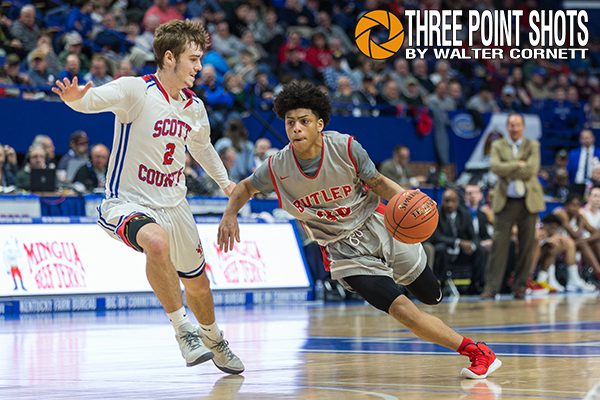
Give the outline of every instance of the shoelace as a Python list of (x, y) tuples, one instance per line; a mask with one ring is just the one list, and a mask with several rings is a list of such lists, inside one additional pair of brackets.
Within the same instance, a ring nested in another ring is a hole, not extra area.
[(188, 346), (193, 350), (194, 350), (200, 347), (200, 341), (198, 335), (193, 332), (184, 332), (186, 333), (180, 335), (180, 337), (185, 343)]
[(217, 352), (225, 354), (229, 360), (233, 359), (234, 355), (228, 346), (228, 342), (225, 340), (223, 340), (219, 342), (212, 348), (215, 348)]

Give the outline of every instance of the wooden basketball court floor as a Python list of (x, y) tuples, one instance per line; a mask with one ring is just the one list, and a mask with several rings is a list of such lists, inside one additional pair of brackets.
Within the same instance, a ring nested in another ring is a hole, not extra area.
[(600, 399), (600, 386), (593, 390), (600, 382), (600, 297), (572, 295), (525, 300), (477, 301), (462, 300), (425, 308), (475, 340), (484, 340), (494, 348), (505, 364), (492, 377), (483, 381), (461, 380), (457, 374), (469, 361), (440, 347), (420, 341), (386, 315), (362, 303), (325, 305), (317, 303), (217, 308), (218, 318), (232, 347), (242, 358), (247, 368), (242, 376), (228, 376), (217, 370), (211, 362), (190, 368), (185, 367), (166, 317), (160, 310), (22, 315), (15, 320), (5, 316), (0, 322), (0, 399), (385, 399)]

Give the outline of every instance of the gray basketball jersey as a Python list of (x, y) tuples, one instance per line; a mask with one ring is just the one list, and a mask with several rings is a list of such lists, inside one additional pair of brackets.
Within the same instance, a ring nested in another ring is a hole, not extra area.
[(308, 235), (322, 246), (345, 237), (359, 227), (373, 214), (379, 203), (379, 197), (374, 193), (365, 189), (364, 185), (358, 176), (357, 165), (350, 152), (352, 136), (333, 132), (329, 132), (323, 135), (323, 146), (320, 166), (315, 176), (308, 176), (302, 170), (289, 144), (268, 160), (269, 172), (279, 200), (279, 206), (302, 222)]

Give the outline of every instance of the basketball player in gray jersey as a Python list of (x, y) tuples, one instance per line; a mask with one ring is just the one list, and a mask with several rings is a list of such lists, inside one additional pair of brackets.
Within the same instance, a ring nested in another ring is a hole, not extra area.
[(219, 227), (218, 244), (225, 253), (240, 241), (237, 214), (244, 204), (256, 193), (277, 192), (280, 206), (300, 221), (310, 237), (316, 240), (323, 248), (325, 265), (329, 268), (332, 277), (348, 288), (358, 293), (373, 306), (388, 313), (422, 339), (442, 345), (470, 358), (471, 366), (460, 371), (462, 377), (482, 380), (502, 365), (485, 343), (476, 343), (452, 330), (438, 318), (419, 310), (411, 300), (403, 294), (399, 284), (404, 285), (417, 299), (427, 304), (438, 304), (442, 298), (440, 286), (433, 273), (426, 263), (426, 257), (421, 244), (405, 244), (394, 240), (385, 228), (379, 198), (389, 199), (404, 189), (378, 172), (364, 149), (351, 136), (323, 130), (329, 120), (331, 107), (328, 97), (310, 83), (291, 82), (275, 99), (274, 110), (284, 121), (289, 144), (258, 167), (256, 171), (237, 185), (230, 198)]

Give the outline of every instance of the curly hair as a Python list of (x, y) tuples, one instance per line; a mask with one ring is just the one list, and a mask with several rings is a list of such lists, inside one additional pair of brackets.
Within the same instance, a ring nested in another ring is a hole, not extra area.
[(287, 112), (294, 109), (304, 108), (312, 111), (319, 118), (323, 120), (325, 126), (329, 122), (331, 113), (331, 104), (327, 95), (314, 85), (308, 82), (303, 82), (293, 81), (283, 87), (283, 89), (274, 101), (274, 111), (278, 117), (284, 119)]

